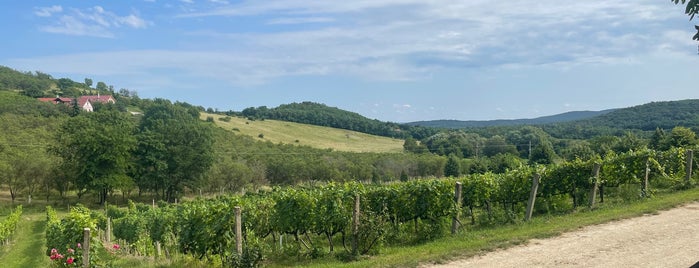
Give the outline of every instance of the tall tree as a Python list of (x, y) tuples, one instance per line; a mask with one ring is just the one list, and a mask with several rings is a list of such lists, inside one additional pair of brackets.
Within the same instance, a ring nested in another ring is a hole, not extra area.
[(164, 199), (171, 202), (182, 193), (183, 187), (194, 182), (209, 169), (213, 161), (212, 149), (213, 137), (210, 127), (199, 120), (197, 109), (190, 105), (174, 105), (167, 100), (156, 99), (146, 109), (139, 128), (137, 156), (139, 165), (138, 174), (140, 178), (138, 182), (140, 188), (162, 193)]
[(103, 109), (92, 113), (84, 113), (68, 119), (57, 133), (56, 138), (57, 142), (52, 145), (51, 151), (62, 158), (62, 168), (72, 176), (80, 196), (90, 189), (98, 193), (100, 205), (105, 202), (109, 193), (114, 189), (130, 182), (131, 178), (126, 175), (131, 163), (131, 159), (136, 143), (133, 133), (134, 125), (131, 119), (127, 114), (111, 109)]

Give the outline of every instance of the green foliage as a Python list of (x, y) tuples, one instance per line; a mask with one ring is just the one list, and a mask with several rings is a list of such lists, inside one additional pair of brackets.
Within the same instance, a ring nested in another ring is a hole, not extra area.
[(84, 228), (90, 228), (91, 240), (91, 255), (96, 252), (101, 244), (97, 238), (97, 225), (98, 219), (93, 218), (90, 210), (82, 205), (78, 205), (71, 207), (70, 213), (63, 219), (59, 219), (54, 209), (49, 206), (46, 207), (47, 215), (46, 238), (46, 256), (50, 255), (52, 249), (64, 250), (70, 248), (75, 248), (84, 241)]
[[(680, 3), (684, 4), (687, 3), (686, 9), (685, 10), (685, 14), (689, 16), (691, 21), (698, 13), (699, 15), (699, 0), (672, 0), (675, 4), (679, 4)], [(698, 33), (693, 36), (693, 40), (695, 40), (699, 41), (699, 26), (695, 26), (697, 32)]]
[(377, 120), (371, 120), (356, 113), (344, 111), (334, 107), (329, 107), (323, 104), (311, 102), (284, 104), (278, 107), (270, 109), (265, 106), (255, 108), (251, 107), (244, 109), (241, 113), (242, 116), (252, 119), (272, 119), (323, 126), (338, 128), (357, 131), (365, 133), (389, 137), (405, 138), (410, 136), (419, 139), (430, 136), (436, 132), (434, 129), (420, 127), (416, 127), (387, 122), (381, 122)]
[(70, 114), (70, 107), (63, 105), (56, 105), (52, 103), (42, 102), (30, 97), (24, 96), (14, 92), (0, 90), (0, 114), (11, 114), (44, 117), (51, 117), (55, 118), (64, 116)]
[(516, 154), (517, 150), (515, 146), (511, 144), (508, 144), (504, 137), (496, 135), (487, 140), (483, 149), (483, 154), (487, 156), (494, 156), (498, 154), (502, 154), (509, 153)]
[(46, 95), (45, 91), (49, 90), (52, 84), (53, 84), (51, 75), (39, 72), (20, 72), (4, 66), (0, 66), (0, 90), (17, 90), (23, 92), (24, 95), (34, 98)]
[(180, 104), (171, 104), (168, 100), (157, 99), (148, 105), (141, 120), (137, 137), (138, 143), (136, 157), (139, 165), (138, 170), (139, 179), (138, 186), (142, 189), (151, 190), (155, 192), (163, 191), (165, 199), (171, 202), (181, 194), (184, 186), (192, 184), (211, 167), (213, 161), (212, 150), (213, 138), (210, 126), (199, 121), (199, 111), (190, 105)]
[(58, 159), (46, 152), (47, 141), (51, 140), (51, 132), (58, 126), (58, 121), (54, 119), (27, 115), (0, 114), (0, 182), (6, 185), (13, 201), (19, 194), (32, 195), (42, 186), (49, 186), (54, 178), (53, 170)]
[(475, 133), (467, 133), (463, 131), (446, 131), (437, 133), (426, 138), (421, 141), (421, 144), (424, 144), (430, 152), (440, 155), (445, 155), (454, 154), (458, 156), (469, 157), (480, 156), (478, 155), (483, 153), (479, 151), (484, 149), (483, 148), (486, 139)]
[(0, 221), (0, 240), (3, 244), (11, 238), (14, 233), (16, 229), (17, 225), (21, 219), (21, 217), (23, 210), (22, 205), (18, 205), (3, 221)]
[(444, 175), (448, 177), (456, 177), (460, 176), (461, 172), (461, 169), (459, 161), (456, 156), (452, 155), (450, 155), (447, 159), (447, 161), (444, 170)]
[(101, 204), (105, 202), (109, 192), (116, 188), (131, 184), (131, 178), (127, 176), (127, 172), (131, 165), (132, 153), (136, 145), (136, 140), (133, 135), (134, 127), (133, 123), (126, 114), (113, 110), (104, 109), (99, 111), (90, 113), (84, 113), (66, 120), (56, 134), (56, 143), (52, 144), (50, 150), (56, 155), (62, 158), (61, 169), (65, 171), (75, 179), (73, 182), (81, 195), (84, 191), (93, 190), (98, 193)]

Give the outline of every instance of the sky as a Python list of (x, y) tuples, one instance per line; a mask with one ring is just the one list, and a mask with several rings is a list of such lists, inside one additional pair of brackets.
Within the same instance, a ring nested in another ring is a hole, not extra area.
[(38, 71), (80, 82), (86, 78), (135, 91), (143, 98), (164, 98), (224, 111), (310, 101), (358, 113), (372, 119), (395, 122), (447, 119), (480, 120), (533, 118), (566, 112), (629, 107), (650, 102), (699, 98), (697, 42), (691, 40), (699, 19), (690, 21), (682, 6), (659, 0), (614, 1), (604, 0), (561, 1), (557, 0), (464, 1), (446, 0), (272, 0), (236, 1), (232, 0), (4, 1), (0, 13), (0, 64), (21, 71)]

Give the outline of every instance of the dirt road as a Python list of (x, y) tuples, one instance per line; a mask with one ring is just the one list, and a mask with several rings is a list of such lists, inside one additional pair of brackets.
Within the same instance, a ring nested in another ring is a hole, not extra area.
[(487, 253), (483, 255), (439, 265), (428, 266), (434, 268), (473, 267), (690, 267), (699, 263), (699, 203), (691, 203), (684, 206), (661, 212), (656, 215), (650, 215), (587, 227), (555, 237), (546, 239), (534, 239), (523, 245)]

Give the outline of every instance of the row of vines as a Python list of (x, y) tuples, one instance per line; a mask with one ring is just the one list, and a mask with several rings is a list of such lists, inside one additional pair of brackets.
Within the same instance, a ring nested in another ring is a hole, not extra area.
[(3, 244), (7, 244), (14, 233), (16, 229), (18, 223), (21, 217), (23, 210), (22, 206), (18, 205), (3, 221), (0, 221), (0, 242)]
[[(406, 245), (425, 242), (447, 234), (454, 218), (465, 228), (514, 222), (522, 219), (524, 206), (529, 196), (534, 175), (541, 177), (537, 195), (542, 201), (535, 211), (540, 214), (573, 209), (586, 202), (594, 186), (599, 187), (601, 203), (606, 199), (627, 201), (651, 196), (654, 191), (672, 191), (689, 186), (693, 182), (685, 178), (687, 152), (682, 148), (665, 151), (642, 150), (619, 154), (609, 153), (603, 158), (587, 161), (575, 160), (548, 166), (523, 166), (501, 174), (489, 173), (444, 179), (422, 179), (390, 184), (330, 183), (320, 186), (275, 188), (271, 191), (210, 199), (199, 199), (179, 204), (160, 203), (151, 205), (131, 203), (126, 209), (109, 206), (101, 213), (82, 211), (62, 220), (61, 226), (47, 229), (47, 241), (75, 241), (73, 232), (67, 229), (87, 226), (104, 228), (105, 218), (112, 219), (114, 238), (119, 239), (129, 253), (137, 255), (170, 257), (174, 253), (188, 255), (224, 266), (256, 266), (266, 257), (287, 255), (312, 258), (328, 254), (350, 258), (359, 254), (376, 254), (383, 245), (392, 244)], [(243, 248), (241, 253), (236, 251), (234, 207), (242, 207), (242, 224)], [(454, 185), (461, 183), (462, 191), (461, 199), (455, 202)], [(49, 212), (49, 227), (58, 222)], [(599, 166), (598, 176), (594, 176), (593, 167)], [(48, 242), (52, 246), (61, 246), (56, 242)]]

